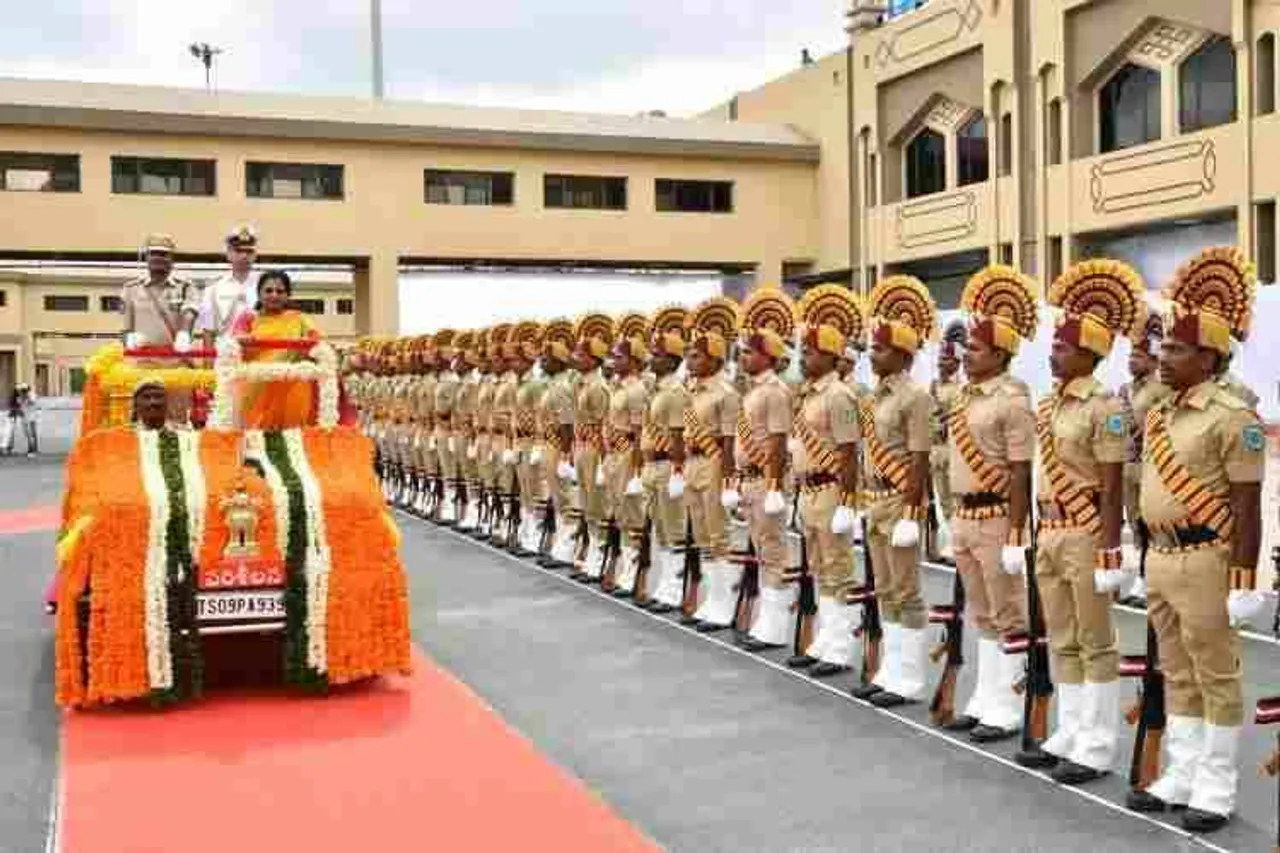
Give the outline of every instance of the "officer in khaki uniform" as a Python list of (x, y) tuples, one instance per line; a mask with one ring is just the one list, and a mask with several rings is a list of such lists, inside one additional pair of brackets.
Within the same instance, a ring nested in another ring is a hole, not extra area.
[(513, 427), (517, 458), (516, 475), (521, 514), (516, 542), (511, 545), (522, 556), (541, 554), (541, 534), (545, 519), (546, 495), (544, 454), (537, 452), (540, 442), (538, 411), (545, 384), (535, 371), (534, 366), (540, 356), (543, 330), (539, 323), (522, 322), (514, 329), (513, 365), (520, 378), (514, 404)]
[(458, 530), (474, 535), (479, 529), (479, 511), (480, 481), (476, 448), (477, 401), (480, 384), (479, 366), (481, 341), (480, 332), (465, 331), (459, 334), (455, 343), (461, 357), (459, 367), (461, 375), (454, 413), (455, 452), (458, 458), (459, 476), (465, 500), (459, 512)]
[(1036, 765), (1053, 767), (1052, 778), (1063, 784), (1083, 784), (1108, 773), (1115, 758), (1120, 728), (1120, 688), (1115, 630), (1111, 618), (1111, 595), (1129, 582), (1120, 549), (1123, 508), (1123, 471), (1128, 439), (1122, 403), (1093, 376), (1096, 366), (1109, 354), (1116, 335), (1137, 335), (1146, 324), (1145, 286), (1137, 273), (1122, 262), (1091, 259), (1075, 265), (1051, 286), (1047, 302), (1063, 310), (1055, 332), (1049, 363), (1057, 386), (1038, 406), (1038, 494), (1037, 580), (1050, 647), (1050, 661), (1056, 696), (1057, 726), (1043, 744)]
[(962, 384), (959, 378), (960, 354), (964, 348), (967, 334), (963, 321), (954, 321), (944, 332), (937, 358), (938, 377), (930, 384), (930, 394), (934, 404), (932, 422), (932, 440), (930, 456), (931, 472), (938, 526), (936, 538), (930, 542), (930, 558), (954, 559), (954, 550), (951, 545), (950, 522), (956, 508), (949, 475), (949, 441), (948, 418), (958, 399)]
[(803, 329), (803, 367), (808, 384), (799, 411), (793, 422), (792, 465), (800, 494), (799, 511), (808, 560), (817, 577), (818, 597), (817, 627), (811, 645), (802, 653), (787, 661), (794, 668), (811, 666), (810, 675), (825, 677), (848, 670), (853, 662), (853, 609), (843, 598), (853, 579), (852, 538), (859, 487), (856, 457), (861, 439), (857, 399), (853, 388), (839, 378), (835, 363), (852, 340), (860, 339), (863, 332), (863, 313), (854, 295), (841, 285), (817, 286), (806, 293), (799, 306)]
[(475, 429), (476, 439), (472, 449), (475, 455), (478, 483), (477, 500), (479, 519), (476, 538), (487, 539), (492, 535), (496, 522), (495, 469), (492, 454), (493, 403), (497, 385), (497, 373), (495, 347), (491, 341), (495, 329), (491, 328), (484, 331), (480, 345), (478, 387), (476, 393)]
[(585, 540), (580, 537), (575, 558), (575, 579), (585, 582), (598, 582), (604, 575), (604, 540), (605, 536), (604, 473), (601, 465), (604, 449), (604, 423), (609, 410), (610, 390), (601, 370), (615, 332), (612, 320), (604, 314), (590, 313), (578, 319), (575, 330), (577, 342), (574, 356), (581, 375), (575, 391), (573, 473), (577, 483), (577, 509), (585, 525)]
[(1238, 744), (1243, 717), (1239, 639), (1232, 625), (1254, 617), (1265, 600), (1254, 588), (1260, 540), (1260, 495), (1267, 439), (1255, 411), (1216, 381), (1220, 360), (1230, 352), (1232, 337), (1242, 340), (1248, 333), (1256, 287), (1254, 268), (1237, 248), (1207, 249), (1182, 268), (1164, 294), (1168, 305), (1160, 362), (1161, 378), (1174, 393), (1150, 411), (1146, 422), (1140, 512), (1152, 535), (1147, 568), (1149, 618), (1157, 634), (1167, 714), (1164, 742), (1168, 756), (1163, 773), (1152, 786), (1129, 794), (1128, 806), (1140, 811), (1162, 811), (1171, 806), (1187, 806), (1181, 821), (1187, 830), (1205, 832), (1224, 826), (1234, 809), (1238, 775)]
[(644, 488), (640, 477), (643, 465), (640, 443), (649, 396), (641, 372), (644, 366), (647, 346), (643, 337), (619, 335), (612, 351), (615, 385), (610, 395), (605, 437), (606, 455), (604, 461), (604, 516), (619, 532), (622, 553), (612, 556), (609, 591), (619, 597), (633, 594), (639, 568), (640, 548), (644, 530)]
[(642, 476), (646, 500), (646, 515), (652, 525), (651, 570), (649, 574), (649, 589), (645, 591), (650, 611), (666, 613), (682, 604), (683, 554), (678, 550), (685, 540), (685, 513), (682, 495), (672, 493), (671, 481), (676, 474), (682, 474), (685, 459), (683, 431), (685, 410), (688, 404), (688, 393), (676, 374), (685, 352), (685, 323), (688, 314), (682, 307), (666, 307), (654, 314), (650, 351), (650, 366), (655, 378), (655, 387), (646, 412), (641, 444), (644, 461)]
[(514, 420), (515, 404), (519, 386), (519, 376), (514, 367), (515, 350), (511, 337), (515, 327), (504, 325), (496, 326), (490, 341), (495, 344), (494, 369), (497, 379), (494, 391), (491, 418), (491, 461), (494, 468), (494, 490), (498, 511), (491, 537), (493, 544), (503, 547), (511, 546), (516, 522), (510, 517), (514, 508), (517, 454), (514, 448)]
[(417, 371), (415, 378), (412, 411), (414, 426), (413, 448), (418, 485), (414, 509), (419, 515), (434, 519), (440, 510), (435, 497), (443, 492), (438, 462), (438, 455), (435, 451), (433, 439), (434, 427), (434, 402), (438, 363), (430, 336), (424, 336), (415, 340)]
[(930, 460), (932, 399), (925, 387), (911, 380), (910, 372), (916, 352), (935, 333), (936, 307), (926, 287), (915, 277), (900, 275), (883, 279), (871, 292), (868, 305), (871, 325), (871, 364), (878, 381), (874, 392), (859, 404), (862, 430), (865, 493), (868, 497), (866, 525), (882, 625), (884, 652), (873, 680), (855, 689), (854, 694), (880, 707), (892, 707), (924, 698), (928, 647), (926, 608), (920, 592), (919, 563), (921, 524), (926, 514)]
[(728, 484), (740, 406), (738, 394), (722, 371), (730, 342), (737, 333), (739, 321), (738, 305), (730, 299), (719, 297), (702, 302), (689, 317), (692, 327), (686, 362), (690, 375), (689, 402), (685, 412), (684, 446), (686, 459), (682, 476), (676, 481), (682, 489), (693, 536), (693, 546), (699, 549), (701, 565), (700, 604), (683, 620), (705, 633), (727, 628), (734, 620), (738, 584), (744, 574), (742, 565), (730, 562), (728, 534), (726, 527), (725, 498), (731, 494)]
[(549, 555), (541, 561), (544, 566), (559, 568), (573, 566), (578, 535), (579, 519), (574, 508), (572, 455), (573, 449), (574, 396), (568, 364), (572, 357), (575, 330), (569, 321), (561, 318), (549, 322), (544, 331), (542, 351), (542, 369), (547, 378), (545, 388), (538, 405), (538, 427), (541, 438), (542, 466), (546, 472), (547, 498), (555, 515), (555, 529)]
[(962, 294), (961, 307), (971, 316), (963, 367), (968, 378), (950, 421), (950, 476), (957, 503), (952, 529), (956, 564), (964, 585), (967, 605), (979, 631), (976, 686), (963, 714), (944, 726), (950, 730), (967, 731), (975, 742), (989, 742), (1013, 736), (1021, 727), (1024, 699), (1015, 689), (1025, 672), (1025, 654), (1005, 654), (1000, 643), (1026, 634), (1025, 550), (1029, 541), (1030, 466), (1035, 447), (1035, 421), (1027, 385), (1009, 375), (1008, 367), (1022, 340), (1033, 337), (1037, 326), (1036, 284), (1009, 266), (993, 265), (972, 276)]
[(795, 306), (782, 290), (764, 287), (755, 289), (743, 304), (740, 369), (746, 378), (748, 390), (743, 402), (735, 448), (742, 513), (748, 521), (748, 533), (759, 567), (759, 597), (743, 647), (753, 652), (780, 647), (791, 639), (795, 622), (796, 587), (789, 580), (789, 551), (784, 536), (783, 524), (788, 502), (782, 493), (787, 461), (787, 441), (791, 430), (793, 406), (789, 386), (776, 374), (777, 361), (784, 356), (795, 326)]
[(433, 413), (435, 429), (434, 436), (440, 476), (449, 489), (437, 517), (442, 524), (451, 525), (457, 523), (460, 497), (458, 486), (458, 440), (456, 436), (456, 426), (453, 420), (460, 385), (459, 370), (465, 369), (464, 355), (454, 346), (455, 332), (447, 329), (437, 332), (433, 342), (439, 359), (449, 366), (437, 374)]

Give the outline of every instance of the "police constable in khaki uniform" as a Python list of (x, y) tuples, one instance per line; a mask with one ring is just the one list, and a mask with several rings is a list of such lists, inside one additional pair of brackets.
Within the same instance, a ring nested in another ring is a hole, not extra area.
[(479, 521), (480, 478), (476, 450), (477, 401), (480, 385), (479, 365), (482, 340), (480, 332), (467, 331), (459, 333), (455, 343), (459, 353), (459, 369), (461, 373), (454, 413), (455, 454), (458, 459), (459, 477), (465, 502), (459, 510), (458, 529), (471, 535), (478, 533)]
[(543, 330), (539, 323), (521, 322), (514, 331), (513, 364), (520, 378), (515, 399), (513, 426), (515, 441), (517, 483), (521, 513), (517, 538), (513, 546), (522, 555), (538, 555), (542, 552), (541, 533), (545, 522), (546, 492), (544, 462), (545, 454), (536, 452), (540, 444), (538, 413), (541, 398), (545, 390), (545, 383), (533, 369), (540, 355)]
[(653, 331), (650, 343), (650, 366), (655, 378), (655, 389), (647, 410), (642, 435), (642, 450), (645, 461), (642, 478), (646, 494), (646, 514), (652, 525), (653, 542), (651, 549), (652, 568), (649, 574), (649, 609), (655, 612), (669, 612), (682, 604), (682, 577), (684, 558), (678, 550), (685, 540), (685, 513), (682, 494), (672, 494), (671, 481), (678, 474), (682, 481), (685, 458), (683, 433), (685, 411), (689, 399), (687, 391), (676, 374), (685, 352), (685, 322), (688, 314), (683, 308), (670, 307), (658, 310), (653, 319)]
[(476, 393), (475, 428), (476, 437), (474, 448), (479, 487), (477, 500), (479, 516), (477, 538), (487, 539), (492, 535), (497, 519), (497, 501), (495, 489), (496, 468), (493, 462), (492, 448), (493, 440), (493, 403), (497, 385), (496, 346), (492, 341), (494, 329), (484, 330), (480, 347), (478, 387)]
[(440, 480), (439, 459), (434, 447), (434, 401), (438, 366), (432, 340), (428, 335), (415, 340), (417, 371), (414, 384), (413, 408), (414, 434), (414, 459), (417, 470), (419, 486), (415, 508), (420, 515), (434, 519), (438, 516), (439, 508), (434, 496), (442, 493)]
[(966, 330), (962, 321), (954, 321), (944, 332), (937, 358), (938, 377), (929, 386), (934, 405), (932, 421), (931, 472), (938, 527), (935, 540), (929, 542), (930, 558), (954, 559), (954, 550), (951, 544), (951, 520), (956, 509), (949, 474), (949, 441), (948, 418), (958, 399), (962, 384), (959, 377), (960, 355), (966, 340)]
[(980, 632), (976, 686), (963, 714), (945, 726), (952, 730), (967, 730), (976, 742), (988, 742), (1012, 736), (1022, 725), (1023, 699), (1015, 689), (1025, 670), (1024, 654), (1004, 654), (1000, 642), (1026, 633), (1025, 549), (1029, 539), (1030, 464), (1034, 454), (1034, 417), (1027, 385), (1008, 374), (1009, 363), (1023, 339), (1031, 339), (1036, 329), (1036, 288), (1033, 281), (1009, 267), (994, 265), (970, 278), (960, 304), (971, 317), (964, 362), (967, 381), (949, 424), (951, 444), (950, 475), (958, 506), (952, 525), (956, 564), (963, 580), (967, 605)]
[(1120, 548), (1123, 508), (1123, 465), (1127, 451), (1127, 430), (1122, 403), (1093, 376), (1096, 367), (1109, 353), (1116, 335), (1138, 335), (1146, 321), (1145, 285), (1135, 271), (1116, 261), (1089, 260), (1077, 264), (1051, 286), (1047, 302), (1064, 310), (1056, 328), (1049, 360), (1057, 385), (1038, 408), (1038, 494), (1037, 580), (1051, 652), (1051, 670), (1056, 692), (1057, 727), (1040, 748), (1056, 782), (1075, 785), (1093, 781), (1109, 771), (1116, 756), (1120, 724), (1120, 687), (1115, 632), (1111, 616), (1111, 595), (1128, 583)]
[(780, 647), (791, 639), (795, 622), (796, 586), (789, 582), (789, 551), (782, 530), (788, 503), (782, 492), (786, 472), (787, 444), (792, 422), (792, 392), (775, 371), (779, 359), (784, 356), (795, 325), (795, 308), (790, 298), (780, 289), (761, 287), (751, 293), (743, 305), (743, 333), (740, 339), (741, 371), (747, 378), (748, 391), (743, 401), (736, 460), (741, 492), (741, 510), (748, 523), (748, 534), (759, 563), (759, 599), (743, 647), (753, 652)]
[(464, 355), (454, 346), (455, 332), (447, 329), (436, 333), (434, 343), (438, 358), (449, 367), (438, 373), (434, 398), (433, 418), (435, 427), (434, 436), (440, 476), (450, 487), (438, 515), (441, 524), (451, 525), (457, 522), (461, 496), (457, 487), (459, 475), (458, 462), (458, 442), (456, 426), (453, 420), (460, 384), (460, 379), (457, 371), (464, 368)]
[(810, 647), (787, 663), (794, 667), (813, 666), (809, 674), (823, 678), (849, 669), (853, 660), (853, 608), (842, 599), (851, 582), (853, 569), (852, 537), (859, 489), (856, 459), (861, 439), (857, 400), (853, 388), (840, 379), (835, 364), (851, 341), (861, 339), (863, 322), (861, 307), (846, 288), (832, 284), (808, 290), (799, 306), (804, 327), (803, 364), (808, 386), (793, 427), (792, 464), (800, 494), (800, 516), (810, 565), (816, 570), (818, 591), (817, 629)]
[(517, 454), (514, 448), (514, 413), (519, 384), (519, 376), (514, 368), (515, 349), (511, 337), (515, 327), (503, 324), (495, 328), (490, 340), (495, 344), (494, 367), (498, 378), (494, 393), (491, 418), (491, 457), (495, 472), (495, 492), (498, 503), (500, 523), (493, 529), (491, 539), (494, 544), (504, 547), (513, 545), (513, 521), (511, 514), (514, 508)]
[(604, 314), (590, 313), (580, 318), (575, 329), (577, 340), (575, 359), (581, 377), (575, 392), (574, 425), (575, 432), (573, 470), (577, 484), (577, 509), (586, 525), (586, 540), (580, 541), (575, 560), (574, 578), (584, 582), (598, 582), (604, 575), (605, 512), (603, 490), (604, 478), (601, 466), (604, 448), (604, 423), (608, 413), (610, 390), (601, 370), (614, 334), (613, 321)]
[(1256, 284), (1254, 271), (1239, 249), (1207, 249), (1181, 269), (1164, 295), (1169, 303), (1159, 373), (1174, 392), (1147, 416), (1141, 490), (1141, 515), (1152, 533), (1147, 569), (1149, 617), (1156, 632), (1165, 684), (1167, 762), (1160, 778), (1145, 790), (1131, 792), (1127, 804), (1138, 811), (1161, 811), (1170, 806), (1187, 806), (1181, 822), (1190, 831), (1213, 831), (1225, 824), (1234, 809), (1238, 774), (1238, 743), (1243, 717), (1239, 640), (1232, 623), (1249, 620), (1260, 609), (1264, 597), (1253, 590), (1260, 542), (1260, 485), (1264, 469), (1265, 432), (1254, 410), (1216, 381), (1221, 359), (1230, 352), (1232, 337), (1243, 340), (1249, 329)]
[(722, 371), (729, 346), (738, 329), (738, 305), (728, 298), (716, 297), (700, 304), (691, 315), (690, 344), (685, 358), (690, 375), (689, 402), (685, 411), (683, 493), (693, 535), (693, 546), (699, 549), (702, 576), (700, 605), (684, 620), (696, 625), (698, 631), (709, 632), (727, 628), (734, 620), (738, 583), (742, 580), (743, 566), (729, 561), (729, 544), (724, 500), (732, 493), (727, 480), (731, 467), (740, 403), (738, 394)]
[(572, 460), (573, 444), (574, 396), (568, 368), (574, 344), (574, 329), (569, 321), (561, 318), (549, 322), (544, 331), (542, 351), (542, 369), (548, 379), (538, 405), (538, 428), (542, 441), (540, 445), (548, 500), (555, 515), (555, 530), (549, 556), (541, 563), (551, 568), (572, 567), (575, 555), (579, 521), (573, 506)]
[(920, 593), (919, 547), (928, 498), (931, 399), (925, 387), (911, 380), (910, 371), (916, 351), (935, 334), (936, 308), (926, 286), (911, 276), (892, 276), (878, 283), (870, 295), (868, 304), (871, 326), (871, 364), (878, 381), (875, 391), (861, 403), (864, 473), (868, 499), (867, 530), (883, 632), (884, 652), (874, 679), (854, 690), (855, 697), (868, 698), (879, 707), (892, 707), (924, 698), (928, 647), (926, 608)]
[(641, 374), (647, 349), (644, 337), (627, 333), (647, 332), (647, 323), (640, 327), (620, 325), (622, 329), (612, 351), (615, 385), (610, 395), (605, 441), (607, 451), (604, 462), (604, 514), (610, 525), (617, 528), (620, 539), (621, 554), (612, 555), (613, 564), (609, 591), (619, 596), (632, 595), (639, 568), (640, 549), (644, 525), (644, 491), (641, 476), (643, 463), (640, 441), (648, 404), (648, 393)]

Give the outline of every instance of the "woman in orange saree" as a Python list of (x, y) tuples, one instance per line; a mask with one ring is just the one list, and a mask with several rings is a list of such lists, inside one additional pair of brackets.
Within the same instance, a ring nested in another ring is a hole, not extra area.
[[(258, 304), (254, 312), (242, 312), (237, 321), (234, 334), (260, 340), (320, 340), (320, 333), (302, 312), (289, 307), (292, 294), (292, 284), (288, 275), (282, 271), (263, 272), (258, 283)], [(313, 383), (309, 381), (248, 382), (243, 389), (240, 407), (242, 426), (247, 429), (278, 430), (306, 426), (314, 420), (316, 399)], [(305, 354), (292, 350), (245, 347), (244, 358), (245, 362), (295, 362), (304, 360)]]

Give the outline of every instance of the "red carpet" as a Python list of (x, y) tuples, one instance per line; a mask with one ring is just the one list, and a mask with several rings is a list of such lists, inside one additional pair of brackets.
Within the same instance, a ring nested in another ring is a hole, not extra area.
[(543, 757), (464, 685), (419, 652), (413, 677), (340, 692), (322, 700), (281, 695), (216, 695), (188, 707), (163, 712), (111, 710), (67, 713), (62, 732), (62, 797), (59, 834), (63, 853), (202, 853), (420, 851), (653, 851), (658, 846), (614, 813), (578, 781)]
[(0, 511), (0, 535), (15, 535), (56, 529), (60, 523), (60, 508), (55, 505), (29, 507), (18, 510)]

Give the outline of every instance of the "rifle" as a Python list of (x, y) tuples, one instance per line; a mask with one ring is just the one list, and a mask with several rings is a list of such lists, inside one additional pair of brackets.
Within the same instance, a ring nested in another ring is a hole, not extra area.
[[(1015, 654), (1025, 649), (1026, 657), (1026, 673), (1021, 687), (1024, 697), (1024, 715), (1020, 749), (1015, 758), (1020, 765), (1035, 768), (1051, 767), (1058, 759), (1040, 749), (1040, 743), (1047, 737), (1049, 703), (1053, 693), (1046, 630), (1036, 575), (1037, 527), (1033, 510), (1029, 507), (1030, 544), (1026, 551), (1026, 578), (1028, 602), (1028, 628), (1024, 640), (1019, 638), (1005, 644), (1004, 652)], [(1029, 501), (1033, 495), (1032, 484), (1028, 483)]]
[(930, 719), (936, 725), (944, 727), (955, 720), (955, 695), (959, 671), (963, 664), (963, 634), (965, 606), (965, 591), (961, 576), (958, 570), (953, 578), (953, 597), (951, 605), (929, 608), (929, 623), (944, 625), (943, 641), (930, 651), (930, 658), (935, 663), (945, 655), (946, 660), (942, 676), (929, 707)]
[(521, 484), (519, 478), (518, 467), (513, 467), (511, 474), (511, 485), (512, 491), (508, 498), (507, 538), (505, 543), (507, 550), (519, 555), (527, 554), (520, 540), (520, 530), (522, 522)]
[(615, 589), (617, 564), (621, 551), (621, 530), (614, 516), (608, 520), (606, 527), (605, 540), (601, 549), (601, 566), (600, 583), (603, 590), (610, 593)]
[[(1132, 790), (1141, 790), (1153, 783), (1160, 774), (1160, 762), (1161, 744), (1166, 722), (1165, 700), (1163, 676), (1159, 668), (1157, 636), (1153, 624), (1147, 620), (1147, 642), (1144, 654), (1121, 657), (1120, 672), (1122, 676), (1142, 678), (1138, 702), (1125, 713), (1126, 722), (1137, 727), (1130, 768), (1129, 782)], [(1135, 528), (1139, 538), (1140, 554), (1140, 574), (1144, 577), (1149, 546), (1149, 530), (1140, 520)]]
[(754, 602), (759, 595), (760, 585), (760, 562), (753, 542), (749, 538), (746, 553), (735, 556), (734, 562), (740, 562), (744, 568), (743, 574), (738, 586), (738, 594), (733, 622), (734, 631), (740, 635), (745, 635), (750, 629)]
[[(469, 501), (466, 478), (460, 471), (458, 476), (454, 481), (455, 525), (460, 525), (465, 517)], [(443, 478), (441, 475), (437, 502), (436, 515), (440, 504), (444, 499), (444, 487)]]
[(637, 568), (633, 588), (632, 598), (634, 603), (642, 607), (648, 604), (649, 598), (647, 588), (649, 582), (648, 578), (652, 565), (652, 519), (646, 515), (638, 548), (637, 561)]
[(554, 566), (551, 560), (551, 550), (554, 543), (554, 537), (557, 527), (554, 505), (549, 494), (542, 505), (542, 520), (539, 526), (538, 555), (537, 562), (546, 569)]
[(848, 597), (848, 602), (852, 604), (861, 604), (863, 609), (862, 623), (856, 633), (862, 638), (863, 652), (860, 676), (860, 684), (864, 686), (870, 684), (876, 676), (880, 663), (883, 632), (877, 598), (869, 534), (869, 524), (864, 514), (862, 521), (862, 529), (864, 564), (864, 573), (863, 584), (853, 590)]
[(692, 624), (696, 621), (693, 614), (697, 611), (699, 602), (699, 591), (701, 579), (701, 553), (694, 541), (691, 516), (686, 511), (686, 529), (684, 550), (683, 593), (681, 607), (682, 614), (681, 624)]
[(800, 489), (798, 485), (793, 500), (791, 518), (788, 526), (790, 530), (799, 534), (800, 542), (800, 559), (799, 566), (788, 574), (788, 579), (798, 582), (798, 594), (794, 608), (797, 615), (793, 639), (793, 655), (788, 661), (788, 666), (797, 667), (807, 666), (814, 661), (806, 652), (813, 643), (814, 619), (818, 611), (815, 583), (810, 570), (807, 549), (807, 542), (799, 522), (799, 507)]

